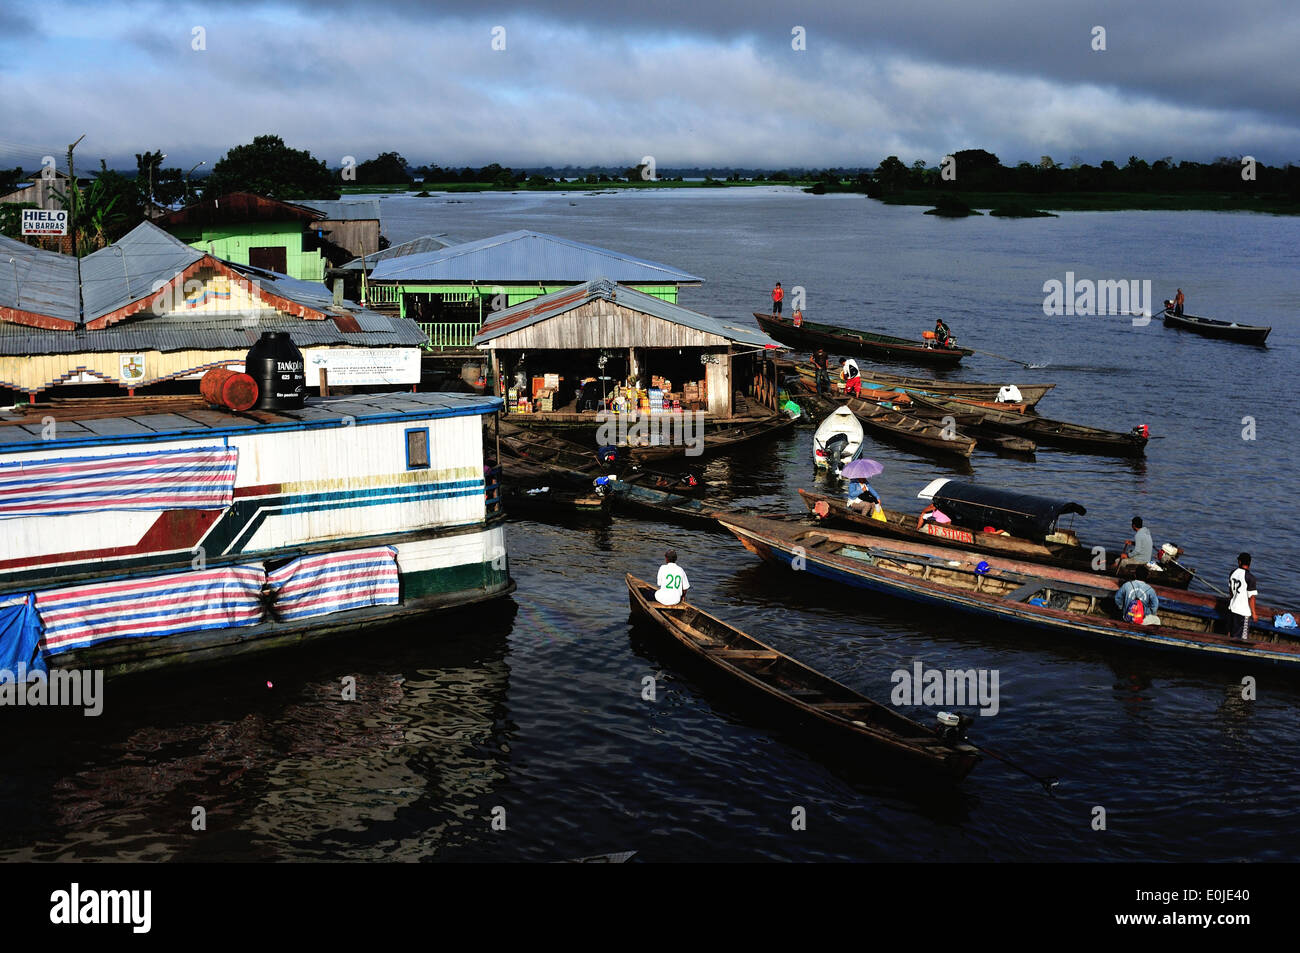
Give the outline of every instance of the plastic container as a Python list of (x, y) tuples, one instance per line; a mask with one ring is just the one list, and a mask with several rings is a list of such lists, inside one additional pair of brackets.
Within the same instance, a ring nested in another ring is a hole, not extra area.
[(272, 410), (301, 408), (305, 402), (306, 386), (303, 356), (286, 331), (266, 331), (248, 353), (245, 362), (245, 371), (255, 382), (258, 390), (257, 409)]

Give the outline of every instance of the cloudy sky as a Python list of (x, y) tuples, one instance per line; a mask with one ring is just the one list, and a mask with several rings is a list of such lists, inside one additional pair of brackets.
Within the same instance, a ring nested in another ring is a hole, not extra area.
[(684, 0), (537, 0), (525, 3), (312, 0), (308, 2), (134, 2), (119, 10), (97, 1), (51, 0), (41, 4), (6, 4), (0, 18), (0, 165), (34, 167), (85, 132), (77, 163), (134, 168), (133, 153), (160, 148), (171, 166), (210, 165), (231, 147), (270, 131), (337, 167), (348, 154), (362, 160), (393, 149), (415, 164), (629, 165), (650, 154), (660, 168), (700, 165), (766, 167), (873, 166), (887, 154), (936, 165), (942, 155), (964, 148), (989, 148), (1007, 164), (1051, 154), (1057, 161), (1172, 157), (1202, 161), (1245, 153), (1271, 165), (1300, 162), (1300, 4), (1293, 0), (1141, 0), (942, 0), (801, 2)]

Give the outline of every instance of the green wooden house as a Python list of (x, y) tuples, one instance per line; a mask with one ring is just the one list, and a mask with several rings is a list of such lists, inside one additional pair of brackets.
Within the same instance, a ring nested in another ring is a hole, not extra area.
[(524, 302), (602, 277), (675, 305), (682, 285), (698, 285), (702, 279), (669, 266), (549, 234), (523, 230), (416, 254), (379, 261), (369, 276), (366, 296), (370, 305), (398, 307), (402, 316), (415, 319), (429, 336), (432, 347), (468, 349), (486, 318)]

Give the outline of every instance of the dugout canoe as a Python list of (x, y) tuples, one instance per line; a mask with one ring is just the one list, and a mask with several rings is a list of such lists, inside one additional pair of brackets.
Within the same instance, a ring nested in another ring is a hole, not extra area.
[(696, 435), (698, 443), (694, 446), (673, 436), (671, 442), (621, 448), (626, 450), (633, 461), (641, 465), (679, 457), (697, 457), (711, 456), (729, 451), (749, 442), (786, 432), (794, 427), (796, 419), (782, 413), (730, 428), (721, 428)]
[(890, 439), (935, 453), (970, 458), (976, 445), (975, 439), (955, 428), (947, 428), (940, 424), (855, 398), (849, 398), (847, 403), (864, 428)]
[(1166, 327), (1189, 331), (1207, 337), (1263, 346), (1272, 330), (1271, 326), (1255, 326), (1185, 314), (1176, 315), (1171, 308), (1164, 312), (1163, 322)]
[(818, 745), (956, 782), (968, 775), (982, 757), (978, 749), (965, 739), (966, 717), (959, 729), (928, 728), (884, 704), (879, 704), (687, 602), (669, 608), (654, 601), (654, 586), (628, 573), (625, 578), (633, 615), (648, 622), (666, 644), (714, 684), (723, 686), (736, 700), (779, 717), (781, 723)]
[(868, 357), (875, 360), (894, 361), (933, 366), (954, 367), (965, 357), (975, 353), (967, 348), (940, 348), (893, 336), (804, 321), (797, 329), (791, 319), (773, 314), (754, 312), (753, 315), (762, 329), (773, 338), (803, 351), (814, 351), (821, 347), (833, 354), (850, 354)]
[[(1159, 624), (1139, 625), (1120, 619), (1113, 600), (1119, 580), (997, 556), (968, 553), (957, 549), (878, 536), (802, 526), (785, 521), (736, 513), (722, 513), (718, 520), (750, 551), (766, 561), (839, 584), (927, 606), (1075, 639), (1080, 638), (1216, 661), (1276, 666), (1300, 672), (1300, 633), (1273, 625), (1278, 610), (1258, 606), (1259, 622), (1252, 623), (1250, 642), (1235, 641), (1226, 634), (1226, 598), (1157, 586)], [(978, 572), (977, 564), (987, 562), (987, 572)]]
[[(915, 528), (918, 515), (890, 509), (883, 510), (887, 521), (872, 520), (866, 513), (848, 506), (844, 498), (800, 489), (802, 500), (819, 524), (837, 526), (857, 532), (882, 535), (922, 543), (937, 542), (941, 545), (965, 551), (1001, 556), (1123, 580), (1134, 578), (1136, 567), (1125, 567), (1118, 575), (1109, 567), (1112, 560), (1107, 556), (1106, 568), (1093, 570), (1094, 553), (1092, 547), (1082, 544), (1072, 532), (1054, 534), (1073, 541), (1069, 542), (1050, 542), (1040, 539), (979, 532), (953, 524), (924, 523), (921, 529)], [(1171, 563), (1164, 563), (1159, 570), (1150, 571), (1150, 583), (1173, 589), (1187, 589), (1194, 573)], [(824, 504), (827, 514), (821, 517), (817, 511), (819, 502)]]
[(1108, 430), (1032, 415), (1003, 411), (959, 400), (934, 398), (917, 394), (912, 397), (917, 404), (947, 413), (978, 413), (982, 418), (981, 426), (1011, 435), (1033, 440), (1040, 445), (1046, 445), (1079, 452), (1126, 457), (1142, 457), (1149, 437), (1139, 426), (1126, 433)]
[(635, 483), (620, 481), (609, 483), (610, 496), (615, 509), (662, 520), (714, 531), (718, 529), (714, 513), (720, 508), (719, 504), (706, 500), (695, 499)]

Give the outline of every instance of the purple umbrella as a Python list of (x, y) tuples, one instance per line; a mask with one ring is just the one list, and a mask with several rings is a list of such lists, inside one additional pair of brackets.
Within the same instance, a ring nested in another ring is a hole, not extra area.
[(882, 464), (866, 458), (860, 458), (850, 462), (844, 466), (840, 475), (849, 479), (869, 479), (882, 473), (884, 468)]

